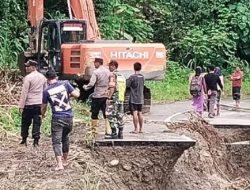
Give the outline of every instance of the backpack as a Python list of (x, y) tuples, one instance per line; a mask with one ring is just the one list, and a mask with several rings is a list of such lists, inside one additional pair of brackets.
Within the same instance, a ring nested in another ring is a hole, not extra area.
[(190, 87), (190, 94), (193, 96), (200, 96), (202, 91), (201, 78), (202, 77), (197, 76), (193, 76), (191, 80)]
[(125, 98), (126, 84), (126, 78), (120, 73), (116, 73), (116, 78), (117, 82), (116, 84), (116, 88), (118, 92), (118, 101), (123, 102), (124, 102)]

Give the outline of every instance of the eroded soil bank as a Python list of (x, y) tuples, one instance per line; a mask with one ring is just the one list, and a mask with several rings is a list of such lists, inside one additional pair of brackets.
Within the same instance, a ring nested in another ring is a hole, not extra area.
[[(103, 165), (107, 165), (107, 171), (110, 173), (114, 173), (113, 175), (119, 176), (117, 183), (121, 182), (126, 185), (127, 189), (132, 189), (136, 190), (143, 189), (165, 189), (168, 183), (169, 174), (176, 163), (176, 162), (183, 152), (185, 148), (179, 147), (157, 146), (138, 146), (133, 146), (111, 147), (99, 147), (95, 149), (96, 153), (94, 157), (97, 161), (99, 163)], [(117, 160), (119, 162), (115, 164), (111, 163)]]
[[(196, 145), (184, 151), (181, 147), (143, 147), (139, 146), (125, 147), (97, 147), (93, 156), (101, 165), (107, 165), (107, 171), (118, 177), (113, 179), (118, 183), (123, 183), (129, 189), (141, 189), (192, 190), (196, 190), (239, 189), (250, 189), (250, 174), (249, 170), (250, 156), (250, 144), (229, 144), (238, 141), (247, 140), (247, 135), (242, 134), (249, 134), (250, 129), (243, 130), (241, 129), (236, 130), (232, 129), (227, 130), (226, 136), (222, 136), (223, 132), (216, 129), (201, 120), (196, 121), (183, 124), (169, 124), (167, 131), (173, 131), (180, 134), (184, 134), (196, 140)], [(116, 166), (110, 166), (111, 160), (120, 160)]]
[(224, 189), (229, 190), (233, 189), (237, 190), (250, 189), (250, 172), (249, 168), (250, 156), (250, 145), (242, 144), (241, 143), (232, 145), (233, 142), (250, 140), (250, 136), (245, 135), (250, 133), (250, 129), (216, 129), (202, 121), (198, 121), (191, 124), (183, 124), (182, 127), (173, 125), (168, 127), (173, 129), (179, 133), (183, 133), (191, 137), (196, 140), (196, 145), (188, 150), (179, 158), (172, 171), (167, 189), (176, 189), (194, 190), (198, 189), (207, 190)]

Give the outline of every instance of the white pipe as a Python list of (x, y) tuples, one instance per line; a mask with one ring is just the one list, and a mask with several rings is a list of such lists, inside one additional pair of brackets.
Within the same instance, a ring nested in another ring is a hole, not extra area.
[(69, 15), (70, 19), (74, 18), (72, 17), (72, 13), (71, 9), (70, 0), (67, 0), (68, 7)]

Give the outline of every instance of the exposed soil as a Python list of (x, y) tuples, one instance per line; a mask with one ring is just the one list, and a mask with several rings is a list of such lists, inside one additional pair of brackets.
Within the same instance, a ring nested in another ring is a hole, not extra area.
[[(166, 127), (167, 131), (171, 131), (188, 136), (196, 140), (196, 145), (186, 151), (184, 147), (176, 146), (156, 146), (152, 145), (142, 146), (123, 146), (89, 147), (90, 143), (86, 140), (88, 128), (82, 124), (76, 124), (71, 136), (70, 165), (63, 171), (54, 172), (55, 162), (51, 145), (51, 141), (49, 137), (42, 137), (39, 148), (33, 148), (31, 139), (27, 147), (18, 145), (19, 141), (19, 136), (6, 132), (0, 125), (0, 189), (7, 190), (11, 189), (16, 190), (39, 189), (44, 190), (51, 189), (55, 190), (60, 189), (75, 190), (79, 189), (90, 190), (98, 189), (103, 190), (125, 190), (129, 189), (138, 190), (148, 189), (175, 190), (250, 190), (250, 145), (246, 143), (233, 143), (240, 141), (250, 141), (250, 129), (223, 129), (219, 130), (215, 129), (202, 120), (195, 118), (191, 118), (189, 122), (182, 124), (171, 124)], [(0, 73), (1, 82), (0, 83), (0, 104), (3, 106), (16, 104), (20, 91), (20, 79), (15, 76), (10, 76), (5, 73)]]
[[(7, 133), (3, 131), (0, 132), (0, 142), (1, 146), (0, 151), (0, 183), (1, 189), (109, 189), (149, 189), (194, 190), (198, 189), (211, 190), (223, 189), (227, 190), (250, 189), (249, 157), (250, 147), (245, 145), (244, 148), (240, 145), (234, 147), (225, 145), (230, 139), (225, 140), (215, 129), (201, 121), (187, 124), (169, 125), (169, 129), (179, 133), (188, 135), (197, 140), (197, 142), (195, 146), (187, 150), (181, 147), (148, 146), (96, 147), (94, 150), (87, 147), (83, 137), (86, 136), (86, 127), (82, 125), (77, 125), (71, 137), (72, 141), (70, 156), (70, 164), (64, 171), (54, 172), (55, 163), (51, 143), (49, 138), (43, 137), (39, 148), (33, 148), (30, 141), (28, 147), (18, 145), (18, 137)], [(112, 163), (117, 160), (119, 163)]]
[[(124, 183), (127, 189), (131, 189), (135, 190), (144, 189), (166, 189), (168, 182), (169, 174), (176, 163), (176, 162), (185, 149), (180, 147), (175, 147), (147, 145), (148, 146), (137, 146), (107, 147), (100, 147), (96, 148), (94, 157), (97, 163), (101, 165), (108, 166), (106, 169), (109, 172), (120, 177), (115, 180), (117, 184)], [(117, 165), (112, 166), (112, 161), (117, 161), (118, 161)]]
[[(38, 189), (45, 190), (50, 189), (57, 190), (66, 189), (64, 190), (73, 189), (109, 189), (108, 185), (116, 187), (110, 176), (103, 167), (95, 163), (91, 156), (91, 152), (89, 148), (82, 148), (85, 146), (82, 145), (83, 139), (82, 133), (74, 132), (70, 139), (75, 139), (71, 143), (71, 150), (69, 159), (70, 165), (63, 171), (54, 171), (55, 166), (55, 162), (50, 138), (42, 137), (40, 145), (37, 149), (32, 147), (32, 141), (30, 140), (27, 147), (19, 145), (18, 146), (19, 140), (18, 136), (12, 135), (1, 130), (0, 141), (1, 146), (0, 151), (0, 189), (6, 190), (10, 189), (14, 190), (27, 189)], [(84, 126), (78, 124), (76, 130), (83, 129)]]
[(188, 150), (179, 158), (170, 175), (170, 181), (167, 189), (171, 189), (196, 190), (196, 189), (209, 190), (224, 189), (229, 190), (233, 189), (237, 190), (250, 189), (250, 172), (249, 168), (250, 154), (249, 156), (250, 149), (250, 145), (232, 145), (227, 142), (241, 141), (243, 137), (246, 141), (246, 136), (242, 137), (243, 132), (250, 133), (250, 129), (245, 130), (241, 129), (236, 130), (234, 129), (227, 129), (227, 133), (223, 136), (221, 131), (210, 126), (203, 122), (196, 122), (191, 125), (185, 124), (181, 127), (179, 125), (175, 126), (174, 125), (168, 126), (181, 134), (185, 134), (196, 140), (196, 145)]

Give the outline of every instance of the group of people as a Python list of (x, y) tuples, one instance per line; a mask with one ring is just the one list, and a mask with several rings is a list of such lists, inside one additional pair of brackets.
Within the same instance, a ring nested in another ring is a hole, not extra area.
[[(57, 164), (55, 170), (62, 170), (67, 165), (67, 161), (69, 149), (69, 133), (71, 132), (73, 125), (73, 112), (70, 103), (70, 96), (77, 98), (80, 96), (79, 89), (75, 88), (67, 81), (59, 81), (56, 72), (52, 69), (48, 70), (45, 76), (38, 72), (38, 62), (30, 60), (24, 64), (27, 74), (24, 78), (19, 104), (19, 110), (22, 115), (21, 130), (21, 134), (22, 140), (20, 144), (27, 145), (28, 134), (30, 125), (33, 123), (32, 134), (34, 148), (39, 145), (40, 133), (40, 128), (42, 123), (42, 119), (46, 116), (47, 105), (50, 104), (52, 112), (51, 128), (52, 144)], [(94, 91), (92, 95), (91, 108), (91, 131), (94, 137), (96, 137), (99, 118), (99, 112), (101, 111), (105, 120), (105, 138), (115, 139), (118, 138), (123, 139), (123, 124), (124, 108), (123, 104), (125, 99), (125, 95), (126, 87), (130, 89), (129, 105), (133, 116), (134, 129), (133, 133), (141, 133), (143, 124), (142, 109), (144, 98), (143, 99), (144, 77), (140, 73), (142, 65), (138, 62), (134, 63), (134, 74), (130, 76), (126, 81), (125, 77), (117, 70), (119, 65), (117, 61), (111, 60), (108, 65), (109, 69), (104, 66), (102, 58), (95, 58), (94, 63), (95, 68), (88, 84), (83, 86), (84, 91), (94, 87)]]
[[(59, 80), (56, 72), (52, 69), (48, 70), (45, 76), (37, 71), (38, 63), (30, 59), (25, 65), (27, 75), (24, 78), (19, 104), (19, 110), (22, 115), (21, 130), (21, 134), (22, 140), (20, 144), (26, 144), (30, 126), (33, 122), (32, 135), (34, 148), (39, 145), (41, 121), (46, 116), (47, 105), (50, 104), (52, 112), (51, 128), (52, 142), (53, 148), (57, 163), (56, 170), (64, 169), (67, 164), (67, 160), (69, 149), (69, 135), (73, 126), (73, 113), (70, 101), (71, 96), (77, 98), (80, 96), (79, 89), (73, 87), (67, 80), (63, 81)], [(88, 84), (83, 86), (83, 90), (88, 90), (94, 87), (94, 91), (91, 98), (91, 131), (94, 137), (96, 136), (99, 123), (99, 112), (101, 111), (105, 120), (105, 138), (112, 139), (123, 139), (123, 132), (124, 120), (123, 122), (125, 93), (128, 87), (130, 92), (129, 99), (129, 105), (133, 118), (134, 130), (130, 133), (142, 133), (143, 121), (142, 110), (144, 99), (143, 95), (144, 83), (144, 76), (140, 73), (142, 65), (138, 62), (134, 63), (134, 74), (127, 79), (118, 71), (118, 62), (112, 59), (108, 64), (108, 69), (104, 64), (102, 58), (95, 58), (94, 63), (95, 68)], [(190, 77), (190, 92), (193, 97), (193, 105), (195, 110), (198, 114), (202, 115), (206, 107), (208, 111), (208, 117), (212, 118), (216, 115), (215, 110), (217, 110), (217, 115), (220, 115), (220, 99), (224, 86), (224, 80), (220, 68), (210, 65), (207, 73), (202, 72), (202, 67), (196, 67), (194, 75)], [(243, 73), (238, 66), (231, 77), (232, 83), (232, 92), (233, 98), (236, 102), (236, 107), (239, 107), (241, 84), (243, 77)]]
[(135, 130), (132, 132), (137, 133), (142, 132), (142, 125), (143, 121), (142, 114), (142, 107), (144, 99), (143, 97), (144, 79), (143, 75), (140, 73), (142, 65), (138, 62), (134, 63), (134, 68), (135, 74), (131, 75), (127, 80), (125, 78), (118, 70), (119, 63), (112, 59), (108, 65), (109, 69), (106, 68), (103, 64), (103, 59), (99, 58), (95, 58), (94, 65), (96, 69), (91, 76), (89, 84), (83, 86), (84, 90), (88, 90), (94, 87), (94, 91), (92, 95), (91, 110), (91, 126), (93, 135), (96, 136), (99, 118), (98, 116), (100, 111), (101, 111), (105, 120), (105, 138), (109, 138), (114, 139), (118, 138), (123, 139), (123, 124), (124, 108), (123, 104), (125, 99), (125, 94), (126, 88), (130, 88), (130, 94), (129, 101), (130, 109), (132, 113), (133, 117), (133, 121)]
[[(190, 88), (190, 93), (193, 97), (193, 103), (194, 111), (201, 116), (202, 116), (204, 110), (208, 110), (208, 118), (212, 118), (220, 114), (220, 103), (221, 95), (223, 91), (224, 87), (224, 79), (220, 68), (209, 65), (208, 68), (208, 73), (203, 72), (201, 67), (196, 67), (195, 74), (191, 76), (189, 80)], [(237, 67), (231, 77), (232, 85), (232, 96), (236, 103), (236, 108), (239, 108), (240, 98), (240, 93), (242, 80), (244, 75), (243, 74), (239, 67)]]
[(68, 134), (71, 132), (73, 124), (73, 112), (70, 103), (70, 96), (79, 97), (80, 94), (78, 89), (74, 89), (71, 84), (67, 81), (58, 81), (56, 72), (53, 70), (48, 71), (45, 76), (38, 72), (37, 69), (38, 65), (36, 61), (30, 60), (25, 63), (25, 67), (27, 75), (24, 78), (23, 83), (22, 90), (19, 103), (19, 110), (22, 115), (21, 128), (21, 134), (22, 140), (20, 144), (23, 144), (27, 146), (27, 139), (30, 125), (33, 123), (32, 133), (33, 143), (34, 148), (39, 145), (40, 133), (40, 129), (42, 122), (42, 120), (45, 116), (48, 102), (51, 106), (52, 112), (51, 128), (53, 151), (54, 149), (55, 156), (57, 163), (55, 170), (63, 169), (66, 164), (67, 166), (67, 160), (69, 149), (69, 139)]

